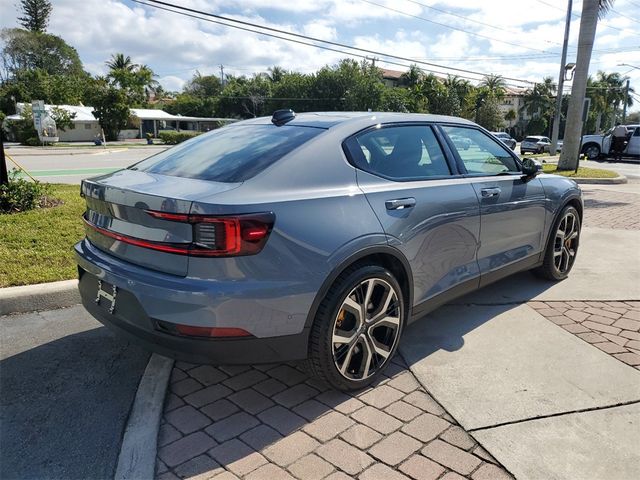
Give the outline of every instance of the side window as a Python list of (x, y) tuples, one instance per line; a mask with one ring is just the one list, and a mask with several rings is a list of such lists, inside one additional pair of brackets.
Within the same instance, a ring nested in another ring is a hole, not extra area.
[(635, 130), (634, 135), (632, 136), (640, 137), (640, 127), (637, 127)]
[(424, 125), (412, 125), (410, 126), (394, 126), (369, 130), (347, 140), (346, 145), (356, 166), (361, 169), (371, 173), (395, 180), (417, 180), (450, 175), (450, 171), (444, 155), (431, 127)]
[(518, 172), (519, 168), (516, 162), (504, 145), (494, 140), (490, 137), (479, 130), (474, 128), (451, 126), (441, 126), (447, 135), (448, 135), (466, 168), (469, 174), (483, 174), (487, 175), (498, 174), (505, 172)]

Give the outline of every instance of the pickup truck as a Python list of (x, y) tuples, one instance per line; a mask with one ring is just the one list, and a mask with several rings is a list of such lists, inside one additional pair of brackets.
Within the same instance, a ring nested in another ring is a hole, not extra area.
[[(585, 135), (582, 139), (581, 152), (586, 155), (589, 160), (597, 159), (601, 157), (607, 158), (611, 153), (612, 141), (611, 129), (604, 134), (592, 135)], [(623, 155), (633, 157), (640, 157), (640, 125), (626, 125), (628, 143)]]

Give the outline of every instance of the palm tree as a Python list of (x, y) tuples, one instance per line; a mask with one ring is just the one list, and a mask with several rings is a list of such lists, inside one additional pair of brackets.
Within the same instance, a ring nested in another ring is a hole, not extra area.
[(542, 83), (536, 83), (533, 88), (526, 91), (523, 98), (523, 105), (520, 110), (526, 111), (531, 118), (542, 118), (547, 125), (547, 127), (551, 127), (551, 120), (547, 123), (546, 119), (552, 119), (555, 108), (554, 104), (556, 85), (551, 77), (545, 77)]
[(581, 142), (583, 106), (586, 90), (590, 61), (594, 43), (598, 19), (604, 16), (612, 4), (614, 0), (583, 0), (577, 54), (576, 65), (569, 103), (563, 146), (557, 170), (576, 170), (581, 147)]
[(133, 71), (136, 66), (132, 61), (130, 56), (125, 56), (121, 53), (117, 53), (112, 55), (111, 60), (106, 62), (106, 64), (111, 71), (118, 70)]
[(497, 99), (501, 99), (505, 95), (506, 91), (506, 83), (501, 75), (495, 75), (491, 74), (485, 76), (480, 83), (479, 86), (484, 88)]
[(416, 86), (420, 81), (423, 75), (422, 71), (416, 64), (412, 64), (407, 72), (403, 73), (400, 80), (401, 85), (406, 86), (410, 88)]
[(268, 73), (268, 78), (271, 82), (275, 83), (280, 82), (283, 78), (285, 76), (286, 72), (282, 67), (278, 66), (268, 67), (269, 75)]

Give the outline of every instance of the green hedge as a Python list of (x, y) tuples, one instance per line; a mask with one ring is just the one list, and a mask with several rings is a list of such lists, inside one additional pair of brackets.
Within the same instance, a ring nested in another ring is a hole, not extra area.
[(165, 144), (174, 145), (190, 139), (200, 134), (202, 132), (182, 131), (162, 131), (158, 133), (158, 136)]

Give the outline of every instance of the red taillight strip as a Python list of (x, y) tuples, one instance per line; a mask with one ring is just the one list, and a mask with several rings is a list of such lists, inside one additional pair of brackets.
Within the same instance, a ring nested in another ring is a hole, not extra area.
[(191, 253), (190, 244), (186, 244), (182, 247), (175, 244), (170, 244), (146, 241), (125, 235), (116, 233), (112, 231), (99, 227), (83, 217), (85, 225), (103, 235), (121, 242), (145, 248), (162, 251), (168, 253), (187, 254)]
[(162, 212), (155, 211), (149, 210), (145, 210), (146, 213), (155, 218), (172, 221), (175, 221), (189, 223), (190, 221), (190, 216), (187, 214), (178, 214)]
[(168, 253), (206, 257), (228, 256), (239, 251), (239, 244), (235, 251), (222, 251), (210, 250), (202, 248), (194, 248), (194, 244), (185, 244), (184, 246), (177, 244), (171, 244), (159, 242), (155, 242), (143, 240), (114, 232), (97, 226), (89, 221), (83, 216), (83, 220), (86, 226), (103, 235), (121, 242), (139, 247), (151, 249)]

